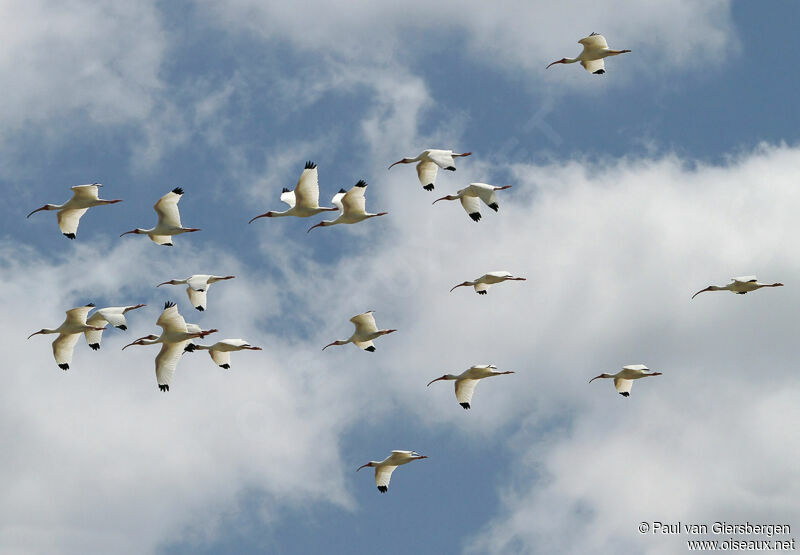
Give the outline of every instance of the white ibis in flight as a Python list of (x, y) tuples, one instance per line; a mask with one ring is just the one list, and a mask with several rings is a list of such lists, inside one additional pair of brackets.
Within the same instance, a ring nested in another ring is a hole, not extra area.
[(84, 332), (87, 343), (92, 350), (99, 350), (103, 331), (107, 323), (121, 330), (127, 330), (127, 323), (124, 314), (130, 311), (146, 306), (144, 303), (135, 305), (116, 307), (107, 307), (99, 309), (92, 314), (86, 321), (87, 325), (99, 327), (102, 329), (92, 329)]
[(392, 473), (398, 466), (409, 463), (413, 461), (428, 458), (427, 456), (418, 454), (414, 451), (392, 450), (391, 455), (382, 461), (371, 461), (359, 467), (357, 471), (366, 467), (375, 467), (375, 480), (378, 490), (382, 493), (386, 493), (389, 485)]
[(404, 158), (390, 165), (388, 169), (398, 164), (409, 164), (417, 162), (416, 168), (419, 180), (425, 190), (430, 191), (434, 190), (434, 184), (439, 167), (445, 170), (456, 171), (454, 158), (470, 156), (472, 152), (460, 153), (455, 153), (450, 150), (426, 149), (414, 158)]
[(263, 350), (259, 347), (252, 346), (242, 339), (237, 338), (233, 339), (225, 339), (209, 346), (194, 344), (190, 344), (185, 347), (185, 350), (190, 352), (196, 350), (207, 350), (214, 363), (224, 369), (230, 369), (230, 353), (234, 351), (249, 350)]
[(458, 375), (446, 374), (429, 382), (428, 386), (437, 381), (444, 380), (455, 380), (454, 386), (456, 399), (461, 406), (466, 410), (471, 408), (471, 400), (476, 386), (479, 380), (490, 377), (514, 373), (514, 371), (497, 371), (496, 365), (475, 365)]
[(161, 391), (169, 391), (173, 375), (178, 362), (185, 348), (191, 339), (204, 337), (217, 331), (216, 329), (208, 330), (200, 330), (194, 325), (190, 330), (184, 319), (179, 313), (175, 303), (169, 301), (165, 303), (164, 308), (156, 323), (163, 330), (160, 336), (150, 335), (142, 337), (123, 347), (122, 350), (133, 345), (151, 345), (161, 342), (162, 346), (155, 360), (155, 369), (158, 386)]
[(613, 375), (604, 373), (589, 380), (589, 383), (600, 378), (608, 378), (614, 380), (614, 385), (618, 393), (625, 397), (629, 397), (632, 386), (634, 380), (647, 377), (663, 375), (661, 372), (652, 372), (648, 373), (649, 368), (643, 364), (632, 365), (624, 366), (621, 371)]
[(373, 315), (373, 311), (369, 311), (355, 316), (349, 320), (355, 325), (355, 331), (348, 339), (335, 341), (323, 347), (323, 351), (328, 347), (336, 345), (344, 345), (348, 343), (352, 343), (356, 346), (365, 351), (374, 352), (376, 349), (374, 345), (373, 340), (381, 336), (395, 332), (395, 329), (378, 329)]
[(193, 307), (199, 311), (204, 311), (207, 304), (207, 292), (211, 284), (224, 280), (234, 279), (236, 276), (221, 276), (197, 274), (181, 280), (175, 279), (160, 283), (156, 287), (168, 284), (175, 285), (188, 284), (186, 291), (189, 299)]
[(756, 276), (743, 276), (732, 278), (730, 283), (724, 286), (718, 286), (712, 285), (695, 293), (692, 297), (692, 299), (703, 292), (710, 291), (730, 291), (737, 294), (744, 294), (765, 287), (779, 287), (784, 285), (781, 283), (776, 283), (768, 284), (758, 282)]
[(91, 303), (84, 306), (71, 309), (66, 311), (66, 318), (62, 324), (57, 328), (53, 329), (45, 328), (31, 334), (28, 339), (38, 334), (58, 334), (58, 337), (53, 341), (52, 346), (53, 354), (57, 364), (64, 371), (68, 370), (72, 359), (74, 347), (79, 338), (81, 333), (92, 330), (95, 331), (101, 331), (105, 328), (89, 325), (86, 320), (88, 314), (95, 305)]
[(308, 232), (317, 227), (331, 226), (338, 224), (354, 224), (370, 218), (386, 215), (389, 212), (369, 213), (365, 212), (365, 192), (367, 185), (366, 181), (360, 180), (348, 191), (342, 189), (332, 198), (332, 202), (341, 212), (339, 216), (334, 220), (325, 220), (309, 228)]
[(80, 219), (90, 207), (113, 204), (123, 201), (120, 199), (106, 200), (98, 198), (98, 188), (103, 186), (98, 183), (91, 184), (72, 186), (73, 195), (66, 203), (59, 205), (47, 204), (29, 213), (26, 218), (39, 211), (57, 211), (57, 222), (60, 230), (64, 236), (70, 239), (75, 239)]
[(526, 280), (526, 278), (513, 276), (510, 272), (504, 271), (493, 271), (487, 273), (480, 277), (472, 281), (466, 281), (451, 288), (450, 292), (459, 287), (466, 286), (473, 286), (476, 292), (480, 295), (486, 295), (490, 286), (495, 284), (510, 280)]
[(179, 213), (178, 204), (184, 192), (182, 188), (177, 187), (160, 198), (153, 207), (157, 214), (158, 220), (156, 226), (150, 229), (145, 229), (137, 228), (119, 235), (121, 237), (128, 234), (146, 234), (154, 242), (159, 245), (166, 246), (173, 246), (172, 240), (172, 236), (184, 233), (200, 231), (200, 228), (187, 228), (182, 226)]
[(493, 210), (497, 213), (499, 206), (495, 192), (513, 187), (511, 185), (501, 186), (495, 186), (483, 183), (471, 183), (469, 186), (460, 190), (454, 195), (448, 195), (434, 201), (433, 204), (442, 200), (460, 200), (463, 207), (469, 216), (473, 221), (477, 222), (481, 219), (480, 208), (480, 201), (482, 201)]
[(308, 217), (326, 211), (338, 211), (338, 207), (320, 207), (318, 203), (319, 199), (318, 171), (315, 162), (308, 161), (294, 189), (283, 188), (280, 200), (289, 206), (288, 210), (281, 212), (269, 211), (253, 218), (247, 223), (251, 223), (257, 219), (265, 217), (280, 217), (285, 216)]
[(546, 67), (548, 68), (556, 64), (569, 64), (579, 62), (589, 72), (593, 74), (605, 74), (604, 58), (630, 52), (632, 50), (614, 50), (609, 48), (604, 36), (593, 32), (588, 36), (579, 40), (578, 43), (583, 45), (583, 49), (577, 58), (563, 58), (553, 62)]

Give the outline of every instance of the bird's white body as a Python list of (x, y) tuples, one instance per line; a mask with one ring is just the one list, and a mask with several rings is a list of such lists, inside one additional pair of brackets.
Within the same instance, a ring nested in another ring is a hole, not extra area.
[(178, 204), (183, 194), (183, 190), (179, 187), (174, 189), (160, 198), (153, 207), (157, 214), (158, 220), (156, 226), (150, 229), (144, 229), (138, 228), (121, 234), (121, 236), (128, 234), (146, 234), (154, 243), (164, 246), (172, 246), (172, 236), (183, 233), (201, 231), (197, 228), (187, 228), (182, 226), (179, 213)]
[(280, 200), (289, 206), (288, 210), (281, 212), (270, 211), (252, 218), (249, 223), (263, 217), (281, 217), (285, 216), (308, 217), (327, 211), (336, 211), (338, 207), (319, 207), (319, 197), (318, 171), (315, 163), (308, 161), (293, 190), (283, 189)]
[(123, 201), (119, 199), (108, 200), (100, 199), (98, 195), (98, 188), (102, 186), (98, 183), (91, 184), (72, 186), (73, 195), (67, 202), (61, 205), (57, 205), (47, 204), (29, 213), (27, 217), (39, 211), (45, 210), (49, 211), (53, 210), (57, 210), (57, 220), (59, 228), (62, 234), (70, 239), (75, 239), (80, 219), (86, 212), (91, 207), (102, 205), (114, 204)]
[(45, 328), (30, 335), (28, 339), (34, 335), (41, 334), (59, 334), (52, 344), (52, 348), (54, 357), (58, 366), (65, 371), (69, 369), (70, 362), (71, 364), (74, 347), (80, 336), (80, 334), (90, 330), (99, 331), (104, 328), (97, 327), (87, 324), (87, 315), (95, 305), (90, 303), (90, 304), (68, 310), (64, 321), (58, 328), (52, 329)]
[(446, 374), (439, 378), (435, 379), (428, 383), (428, 386), (436, 381), (445, 380), (455, 380), (454, 388), (456, 397), (458, 402), (465, 410), (471, 408), (471, 400), (476, 386), (479, 380), (490, 377), (515, 373), (512, 371), (498, 371), (496, 365), (475, 365), (458, 375)]
[(592, 34), (579, 40), (578, 43), (583, 45), (583, 49), (577, 58), (563, 58), (554, 62), (547, 66), (548, 68), (553, 65), (558, 63), (569, 64), (579, 62), (589, 72), (595, 74), (601, 74), (605, 73), (603, 58), (630, 52), (630, 50), (618, 50), (610, 49), (604, 36), (593, 32)]
[(741, 276), (739, 277), (731, 278), (731, 283), (724, 286), (715, 286), (713, 285), (699, 291), (692, 296), (692, 299), (703, 292), (710, 291), (730, 291), (737, 294), (744, 294), (765, 287), (778, 287), (784, 285), (781, 283), (774, 283), (770, 284), (758, 282), (756, 276)]
[(365, 212), (365, 191), (368, 184), (361, 179), (349, 190), (345, 192), (343, 188), (332, 198), (332, 202), (340, 211), (339, 216), (334, 220), (325, 220), (309, 228), (309, 233), (313, 228), (342, 224), (354, 224), (370, 218), (386, 215), (388, 212), (372, 213)]
[(391, 455), (382, 461), (371, 461), (358, 468), (357, 471), (365, 467), (374, 467), (375, 480), (377, 488), (381, 493), (385, 493), (388, 489), (392, 473), (399, 466), (409, 463), (413, 461), (427, 458), (427, 456), (421, 455), (413, 451), (393, 450)]
[(453, 287), (450, 291), (452, 292), (455, 288), (466, 286), (472, 286), (479, 295), (483, 295), (487, 294), (488, 290), (492, 285), (504, 282), (510, 280), (526, 280), (526, 278), (521, 277), (517, 277), (507, 271), (493, 271), (487, 273), (480, 277), (472, 281), (466, 281)]
[[(143, 304), (118, 307), (107, 307), (99, 309), (92, 314), (86, 321), (87, 325), (103, 328), (108, 324), (124, 331), (127, 329), (127, 323), (124, 314), (128, 312), (146, 306)], [(103, 331), (101, 330), (92, 329), (84, 332), (85, 338), (89, 347), (95, 350), (99, 350)]]
[(499, 204), (496, 195), (496, 191), (508, 189), (512, 185), (502, 186), (498, 186), (482, 183), (471, 183), (469, 186), (460, 190), (454, 195), (449, 195), (436, 200), (433, 204), (441, 200), (460, 200), (462, 206), (472, 220), (477, 222), (481, 219), (480, 208), (480, 200), (493, 210), (497, 212), (499, 208)]
[(184, 279), (175, 279), (160, 283), (157, 287), (164, 285), (176, 285), (187, 284), (186, 292), (192, 306), (199, 311), (204, 311), (207, 305), (207, 294), (208, 290), (213, 283), (224, 280), (234, 279), (236, 276), (218, 276), (212, 275), (196, 274)]
[(463, 153), (455, 153), (451, 150), (430, 149), (426, 149), (414, 158), (404, 158), (390, 165), (389, 169), (397, 164), (404, 164), (417, 163), (416, 168), (419, 181), (425, 190), (432, 191), (439, 168), (450, 171), (456, 171), (454, 157), (463, 157), (471, 155), (471, 152)]
[(649, 369), (647, 366), (640, 364), (624, 366), (621, 371), (613, 375), (604, 373), (591, 379), (589, 382), (590, 383), (596, 379), (602, 378), (613, 379), (615, 388), (621, 396), (629, 397), (632, 386), (633, 380), (648, 377), (662, 375), (660, 372), (652, 372), (648, 373)]
[(156, 323), (163, 330), (160, 336), (149, 335), (138, 339), (123, 348), (133, 345), (151, 345), (161, 342), (162, 346), (155, 360), (155, 369), (158, 386), (161, 391), (168, 391), (178, 362), (190, 340), (208, 335), (218, 331), (214, 329), (206, 331), (200, 330), (198, 326), (191, 324), (187, 325), (174, 303), (167, 302)]
[(376, 349), (374, 345), (373, 340), (379, 337), (397, 331), (394, 329), (378, 329), (373, 315), (373, 311), (369, 311), (352, 317), (350, 321), (355, 327), (354, 333), (346, 340), (341, 340), (335, 341), (325, 346), (322, 350), (334, 345), (343, 345), (351, 343), (363, 350), (374, 352)]
[(192, 348), (186, 350), (207, 350), (214, 363), (225, 369), (230, 369), (230, 353), (235, 351), (248, 350), (261, 350), (261, 348), (252, 346), (241, 338), (234, 338), (232, 339), (224, 339), (210, 346), (200, 345), (191, 345)]

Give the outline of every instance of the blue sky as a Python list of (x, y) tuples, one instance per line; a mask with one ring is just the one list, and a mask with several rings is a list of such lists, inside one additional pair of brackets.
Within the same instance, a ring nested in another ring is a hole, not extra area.
[[(205, 553), (254, 552), (588, 552), (671, 553), (682, 539), (641, 536), (634, 527), (643, 520), (799, 522), (797, 473), (784, 456), (800, 448), (800, 436), (786, 425), (796, 416), (795, 278), (798, 130), (796, 63), (786, 58), (800, 10), (795, 3), (695, 2), (528, 3), (348, 4), (334, 8), (314, 0), (292, 4), (239, 0), (222, 6), (207, 2), (76, 3), (68, 9), (51, 2), (9, 2), (2, 27), (9, 43), (0, 70), (9, 92), (0, 113), (0, 182), (8, 194), (0, 206), (0, 273), (6, 286), (2, 331), (15, 341), (0, 402), (4, 502), (0, 501), (0, 552)], [(159, 393), (152, 375), (154, 349), (118, 349), (132, 339), (154, 331), (159, 306), (174, 299), (187, 320), (264, 347), (261, 353), (236, 353), (232, 371), (219, 373), (203, 352), (184, 357), (169, 395)], [(279, 191), (294, 184), (306, 159), (319, 164), (321, 205), (340, 188), (367, 180), (367, 209), (390, 214), (365, 223), (304, 232), (320, 218), (246, 221), (269, 209), (280, 210)], [(110, 331), (97, 354), (79, 342), (71, 371), (58, 371), (44, 338), (21, 339), (39, 327), (57, 327), (65, 310), (92, 301), (101, 306), (148, 303), (129, 317), (129, 332)], [(46, 202), (63, 203), (72, 184), (103, 182), (102, 196), (125, 202), (88, 211), (73, 243), (59, 235), (53, 214), (24, 215)], [(171, 250), (121, 232), (154, 224), (153, 202), (176, 185), (187, 191), (180, 204), (183, 223), (204, 231), (178, 236)], [(474, 152), (452, 172), (440, 172), (434, 194), (421, 190), (412, 167), (385, 167), (426, 147)], [(594, 30), (633, 53), (607, 60), (605, 76), (590, 75), (577, 65), (544, 68), (551, 61), (580, 52), (576, 41)], [(500, 193), (501, 209), (474, 225), (456, 203), (429, 203), (474, 181), (515, 186)], [(457, 406), (449, 383), (424, 387), (428, 380), (481, 362), (517, 372), (479, 385), (469, 413)], [(350, 334), (350, 316), (374, 308), (379, 327), (397, 328), (371, 355), (347, 346), (319, 352), (322, 345)], [(387, 495), (377, 494), (370, 470), (353, 471), (393, 449), (413, 449), (431, 458), (398, 469)], [(154, 288), (155, 283), (196, 273), (235, 274), (211, 290), (206, 313), (192, 311), (180, 287)], [(588, 378), (633, 363), (645, 363), (665, 376), (637, 384), (628, 400)], [(699, 288), (750, 272), (788, 287), (737, 297), (723, 293), (688, 299)], [(450, 286), (500, 268), (529, 278), (495, 288), (484, 298)]]

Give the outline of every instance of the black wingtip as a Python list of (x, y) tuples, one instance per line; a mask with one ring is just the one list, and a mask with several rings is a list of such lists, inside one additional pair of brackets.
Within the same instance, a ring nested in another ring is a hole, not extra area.
[(477, 291), (477, 294), (481, 295), (485, 295), (489, 292), (485, 290), (481, 290), (483, 291)]
[(388, 490), (388, 486), (377, 486), (378, 491), (382, 493), (386, 493)]
[(427, 191), (433, 191), (434, 189), (434, 184), (432, 183), (424, 186), (423, 185), (423, 189)]
[(469, 403), (459, 403), (465, 410), (469, 410), (471, 408)]
[(67, 363), (61, 363), (63, 364), (58, 364), (59, 368), (60, 368), (65, 371), (67, 371), (69, 368), (69, 364)]
[(171, 243), (163, 243), (162, 246), (171, 247), (173, 246), (173, 243), (169, 242)]
[(605, 71), (604, 69), (600, 69), (592, 73), (594, 74), (601, 75), (605, 73)]
[(361, 188), (367, 187), (368, 184), (363, 180), (359, 180), (355, 185), (357, 187), (363, 187)]
[(595, 36), (600, 34), (596, 32), (592, 32), (589, 36)]
[(621, 395), (624, 397), (629, 397), (630, 395), (630, 393), (628, 392), (620, 392), (620, 396)]
[(200, 311), (204, 311), (205, 310), (204, 307), (200, 306), (195, 306), (196, 310)]
[(160, 391), (164, 392), (168, 392), (169, 390), (169, 385), (165, 384), (166, 385), (159, 384), (158, 386)]
[(285, 193), (290, 192), (290, 189), (289, 189), (285, 187), (283, 188), (282, 189), (282, 194)]
[(184, 190), (180, 187), (175, 187), (171, 192), (179, 195), (183, 195), (184, 194)]
[(77, 239), (76, 238), (76, 234), (74, 233), (64, 233), (63, 235), (67, 238), (71, 240)]
[(115, 326), (119, 329), (125, 331), (127, 330), (127, 327), (124, 323), (123, 325)]
[(477, 212), (473, 213), (470, 213), (469, 216), (473, 221), (478, 222), (481, 218), (481, 214)]
[(85, 305), (86, 307), (90, 307), (94, 308), (96, 305), (94, 303), (90, 302)]
[(498, 211), (499, 207), (500, 206), (496, 203), (492, 203), (488, 205), (489, 207), (490, 208), (496, 212)]
[(456, 171), (456, 168), (453, 166), (449, 166), (445, 168), (446, 170), (451, 171)]
[(370, 352), (375, 352), (376, 350), (377, 349), (373, 346), (371, 346), (366, 348), (363, 350)]
[(220, 365), (220, 367), (227, 370), (228, 369), (230, 369), (230, 364), (226, 364), (228, 363)]
[(340, 193), (346, 193), (346, 190), (342, 188), (337, 192)]
[(171, 301), (166, 301), (164, 305), (164, 309), (167, 309), (173, 306), (175, 306), (175, 303)]
[(304, 170), (305, 169), (313, 169), (317, 167), (317, 165), (315, 162), (311, 161), (307, 161), (305, 164)]
[(196, 345), (190, 343), (186, 345), (184, 349), (185, 352), (194, 352), (196, 349)]
[(96, 351), (100, 349), (100, 344), (98, 343), (91, 343), (93, 344), (89, 344), (89, 346), (92, 350)]

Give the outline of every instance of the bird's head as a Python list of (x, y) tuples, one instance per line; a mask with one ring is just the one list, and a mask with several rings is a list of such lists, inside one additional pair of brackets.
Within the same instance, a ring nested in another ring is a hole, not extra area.
[(473, 285), (473, 283), (468, 281), (466, 281), (462, 283), (454, 286), (450, 291), (451, 292), (455, 289), (459, 287), (465, 286), (469, 286)]
[(405, 164), (412, 163), (416, 160), (409, 158), (404, 158), (390, 165), (387, 169), (392, 169), (390, 168), (398, 164)]
[(49, 330), (43, 328), (43, 329), (40, 330), (31, 334), (26, 338), (29, 339), (35, 335), (41, 334), (45, 334), (49, 333)]
[(273, 211), (268, 211), (268, 212), (256, 216), (251, 219), (247, 224), (251, 223), (257, 219), (265, 217), (271, 217), (275, 216)]
[(547, 66), (546, 69), (556, 64), (566, 64), (567, 62), (567, 58), (562, 58), (562, 59), (554, 61)]
[(158, 284), (156, 287), (159, 287), (163, 285), (175, 285), (179, 284), (178, 280), (173, 279)]
[(128, 234), (142, 234), (145, 232), (141, 229), (137, 228), (123, 233), (119, 236), (121, 237)]
[(128, 347), (134, 345), (144, 345), (144, 341), (153, 341), (159, 338), (157, 336), (150, 334), (137, 339), (130, 343), (124, 346), (122, 349), (123, 350)]
[(369, 461), (371, 462), (366, 463), (358, 468), (357, 469), (356, 471), (358, 471), (363, 468), (368, 467), (373, 467), (377, 464), (373, 461)]
[(307, 233), (311, 231), (313, 229), (319, 227), (323, 227), (329, 225), (329, 223), (325, 221), (321, 221), (321, 222), (315, 225), (310, 227), (307, 231)]
[(442, 200), (456, 200), (460, 198), (459, 196), (455, 195), (449, 195), (445, 196), (435, 200), (432, 204), (434, 204)]
[(451, 380), (456, 378), (454, 375), (450, 374), (445, 374), (445, 375), (430, 381), (427, 385), (426, 387), (437, 381), (446, 380)]

